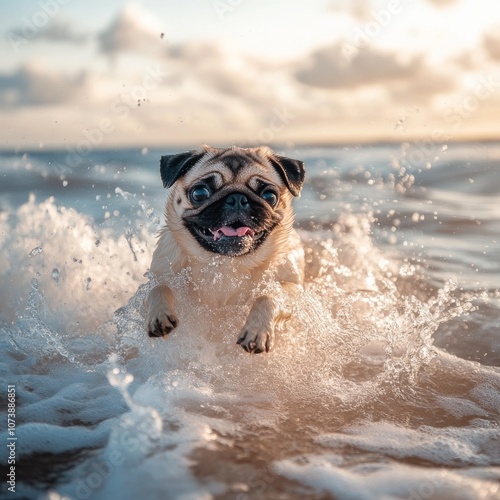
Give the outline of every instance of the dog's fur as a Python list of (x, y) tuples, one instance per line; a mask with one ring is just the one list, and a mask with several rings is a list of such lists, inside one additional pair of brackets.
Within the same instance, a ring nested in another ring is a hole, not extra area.
[[(151, 270), (158, 284), (151, 290), (146, 300), (148, 308), (147, 327), (149, 336), (158, 337), (168, 335), (179, 323), (175, 310), (175, 297), (168, 285), (170, 278), (189, 267), (193, 279), (190, 291), (195, 301), (214, 307), (254, 302), (236, 342), (249, 353), (269, 352), (273, 345), (275, 324), (290, 315), (287, 305), (291, 298), (302, 290), (304, 266), (304, 255), (300, 240), (293, 227), (294, 217), (292, 207), (293, 197), (299, 195), (305, 174), (302, 162), (277, 155), (267, 147), (247, 149), (235, 147), (224, 149), (203, 146), (197, 150), (161, 157), (160, 170), (164, 186), (169, 189), (166, 207), (166, 224), (161, 230), (158, 243), (152, 259)], [(271, 292), (252, 298), (264, 273), (272, 273), (279, 286)], [(198, 286), (202, 278), (217, 285), (209, 287)]]

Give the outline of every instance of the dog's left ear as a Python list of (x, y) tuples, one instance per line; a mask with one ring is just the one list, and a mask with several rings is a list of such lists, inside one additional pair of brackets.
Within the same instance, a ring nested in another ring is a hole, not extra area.
[(160, 160), (160, 173), (164, 188), (170, 188), (178, 179), (184, 175), (203, 157), (205, 153), (201, 153), (197, 151), (190, 151), (182, 153), (162, 156)]
[(304, 181), (305, 175), (304, 163), (299, 160), (292, 159), (274, 154), (269, 159), (274, 168), (275, 168), (293, 196), (297, 196), (299, 195)]

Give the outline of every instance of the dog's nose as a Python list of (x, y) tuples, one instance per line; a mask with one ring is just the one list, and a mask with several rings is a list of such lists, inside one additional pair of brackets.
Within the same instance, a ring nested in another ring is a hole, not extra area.
[(241, 209), (246, 209), (249, 204), (249, 202), (247, 198), (244, 194), (238, 193), (232, 193), (226, 198), (225, 203), (226, 206), (236, 210)]

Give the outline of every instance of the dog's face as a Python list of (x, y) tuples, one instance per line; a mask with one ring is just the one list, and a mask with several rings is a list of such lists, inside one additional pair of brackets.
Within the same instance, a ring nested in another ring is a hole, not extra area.
[(171, 188), (166, 209), (168, 226), (181, 246), (191, 255), (199, 255), (201, 251), (234, 257), (265, 252), (265, 248), (284, 243), (293, 224), (292, 199), (299, 194), (304, 180), (303, 162), (279, 156), (266, 147), (246, 149), (236, 147), (221, 149), (204, 146), (198, 150), (162, 157), (160, 163), (161, 177), (165, 187)]

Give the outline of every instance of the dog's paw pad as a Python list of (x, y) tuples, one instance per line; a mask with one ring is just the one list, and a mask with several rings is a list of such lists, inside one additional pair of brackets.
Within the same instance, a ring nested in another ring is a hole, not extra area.
[(250, 353), (257, 354), (270, 351), (272, 347), (273, 333), (266, 331), (257, 333), (257, 334), (249, 330), (244, 329), (240, 334), (237, 340), (237, 344), (241, 346), (244, 350)]
[(178, 323), (178, 319), (173, 315), (162, 314), (157, 318), (149, 321), (148, 326), (148, 333), (149, 337), (162, 337), (170, 333), (177, 327)]
[(170, 322), (172, 326), (172, 330), (177, 327), (178, 323), (178, 321), (176, 317), (171, 315), (167, 315), (167, 317)]

